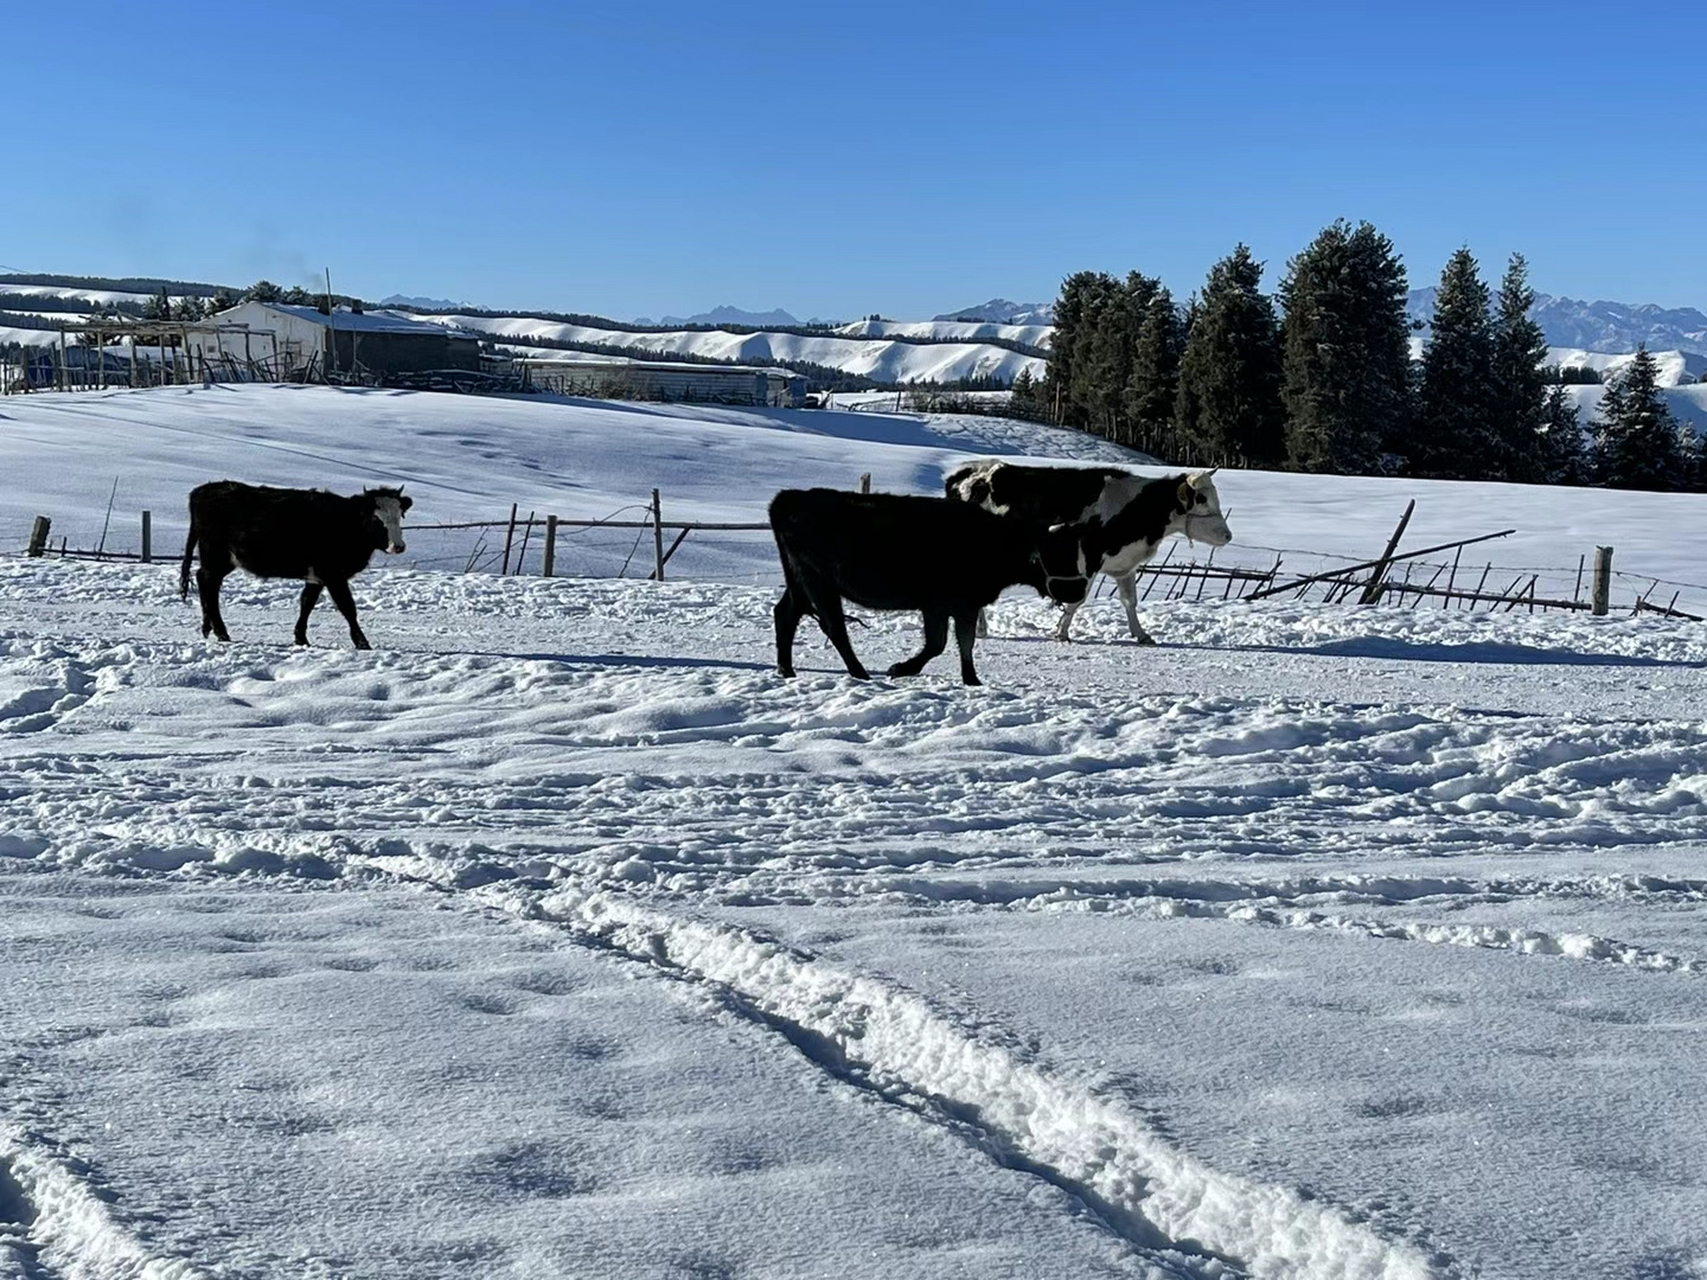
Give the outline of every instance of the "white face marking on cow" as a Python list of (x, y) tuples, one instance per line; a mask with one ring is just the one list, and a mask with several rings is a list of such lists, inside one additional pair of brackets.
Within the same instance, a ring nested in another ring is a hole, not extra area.
[(386, 532), (387, 542), (386, 551), (391, 554), (399, 554), (406, 550), (401, 527), (403, 512), (400, 499), (389, 494), (374, 497), (374, 509), (376, 517), (380, 520)]
[(1232, 534), (1221, 509), (1217, 492), (1210, 473), (1198, 472), (1188, 476), (1181, 486), (1180, 495), (1186, 509), (1171, 519), (1168, 532), (1180, 532), (1190, 540), (1214, 546), (1224, 546), (1232, 540)]

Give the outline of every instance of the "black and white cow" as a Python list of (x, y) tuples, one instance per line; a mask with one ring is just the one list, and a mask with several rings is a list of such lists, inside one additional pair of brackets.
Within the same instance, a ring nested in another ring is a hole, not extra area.
[(816, 489), (779, 491), (768, 513), (785, 577), (785, 592), (774, 608), (778, 671), (793, 676), (792, 647), (800, 617), (813, 614), (855, 678), (869, 678), (850, 644), (842, 600), (879, 610), (920, 610), (924, 620), (924, 643), (919, 653), (888, 668), (889, 676), (911, 676), (945, 648), (950, 620), (954, 625), (964, 683), (979, 684), (972, 656), (977, 613), (1009, 586), (1024, 584), (1066, 605), (1082, 601), (1098, 564), (1088, 557), (1079, 531), (1069, 527), (1042, 529), (1000, 517), (974, 506), (938, 498)]
[(202, 634), (230, 640), (219, 610), (221, 581), (236, 567), (263, 578), (293, 578), (304, 580), (294, 642), (307, 645), (307, 619), (324, 588), (348, 623), (355, 648), (371, 648), (359, 625), (349, 583), (379, 549), (395, 555), (406, 550), (400, 523), (413, 501), (397, 488), (377, 488), (347, 497), (320, 490), (281, 489), (225, 480), (198, 485), (189, 495), (190, 526), (180, 574), (181, 595), (187, 599), (192, 557), (199, 543), (201, 564), (196, 573), (202, 609)]
[[(1136, 570), (1152, 558), (1162, 540), (1174, 533), (1215, 547), (1227, 544), (1233, 537), (1222, 512), (1211, 471), (1149, 479), (1118, 468), (1051, 467), (986, 461), (961, 466), (945, 478), (946, 495), (1043, 529), (1062, 523), (1086, 525), (1088, 547), (1100, 560), (1102, 572), (1115, 579), (1133, 637), (1139, 644), (1155, 644), (1136, 616)], [(1067, 603), (1054, 635), (1066, 642), (1077, 603)]]

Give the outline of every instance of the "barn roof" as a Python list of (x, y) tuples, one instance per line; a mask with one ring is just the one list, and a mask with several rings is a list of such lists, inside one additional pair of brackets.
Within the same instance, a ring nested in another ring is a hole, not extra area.
[[(346, 309), (336, 309), (330, 315), (311, 305), (268, 302), (260, 305), (311, 323), (329, 327), (340, 332), (349, 331), (446, 336), (448, 332), (444, 326), (418, 321), (400, 313), (382, 310), (353, 313)], [(450, 333), (452, 337), (465, 335)]]

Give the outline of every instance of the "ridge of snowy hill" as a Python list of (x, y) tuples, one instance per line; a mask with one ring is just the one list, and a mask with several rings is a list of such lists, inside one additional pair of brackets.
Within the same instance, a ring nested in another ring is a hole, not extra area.
[[(662, 358), (679, 353), (759, 365), (783, 364), (797, 361), (830, 366), (886, 383), (945, 382), (974, 378), (990, 378), (1009, 384), (1023, 367), (1036, 379), (1046, 372), (1046, 360), (1013, 350), (974, 341), (926, 343), (844, 336), (760, 331), (740, 334), (721, 330), (640, 331), (602, 328), (516, 316), (497, 317), (455, 313), (416, 315), (417, 319), (510, 340), (505, 344), (526, 346), (528, 337), (539, 337), (554, 341), (630, 348)], [(546, 358), (568, 357), (571, 353), (540, 347), (529, 353)]]

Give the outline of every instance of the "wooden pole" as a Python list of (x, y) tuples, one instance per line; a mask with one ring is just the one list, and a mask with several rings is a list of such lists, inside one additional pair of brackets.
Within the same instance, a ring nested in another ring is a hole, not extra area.
[(871, 479), (871, 473), (862, 473), (859, 479), (859, 493), (866, 494), (870, 493)]
[(554, 515), (547, 515), (546, 522), (545, 544), (543, 551), (542, 576), (548, 578), (554, 575), (555, 548), (558, 525), (558, 517)]
[(528, 546), (535, 517), (535, 513), (531, 510), (524, 527), (524, 534), (515, 567), (515, 572), (518, 576), (522, 575), (526, 551)]
[(516, 523), (518, 504), (513, 502), (508, 524), (501, 568), (501, 576), (507, 576), (509, 571), (511, 547)]
[(1380, 559), (1375, 565), (1369, 580), (1360, 596), (1359, 603), (1367, 605), (1376, 603), (1380, 598), (1383, 578), (1414, 510), (1415, 499), (1410, 499)]
[(40, 558), (43, 554), (48, 541), (51, 525), (50, 517), (39, 515), (34, 518), (27, 553), (29, 557)]
[(1593, 616), (1604, 616), (1609, 612), (1611, 566), (1614, 548), (1608, 546), (1596, 546), (1591, 593), (1592, 606), (1591, 611)]
[(141, 514), (141, 563), (151, 563), (151, 512), (145, 509)]
[(661, 582), (664, 580), (664, 552), (661, 519), (661, 503), (659, 490), (655, 488), (652, 491), (652, 523), (655, 545), (655, 567), (654, 580)]

